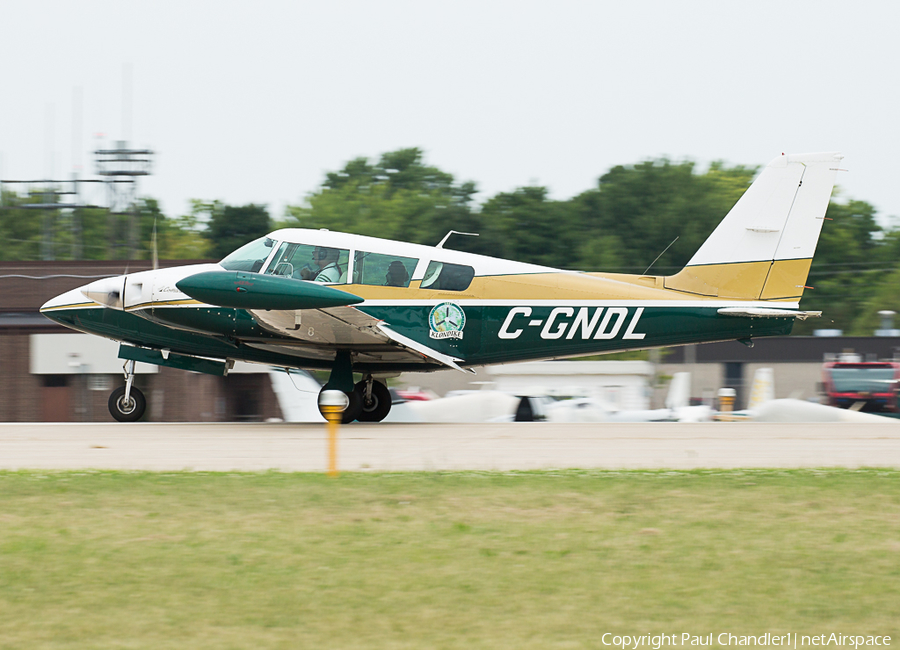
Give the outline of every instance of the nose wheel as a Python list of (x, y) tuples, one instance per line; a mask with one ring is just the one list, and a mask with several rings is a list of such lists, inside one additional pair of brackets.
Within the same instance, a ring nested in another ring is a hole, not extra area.
[(122, 422), (133, 422), (139, 420), (144, 413), (146, 408), (146, 400), (142, 392), (138, 389), (134, 387), (131, 388), (130, 394), (126, 399), (126, 386), (121, 386), (113, 391), (109, 398), (108, 405), (110, 413), (115, 420)]
[(133, 386), (135, 362), (130, 360), (124, 364), (125, 385), (114, 390), (110, 396), (108, 403), (109, 411), (114, 419), (121, 422), (130, 422), (137, 421), (144, 414), (146, 407), (146, 400), (142, 392)]

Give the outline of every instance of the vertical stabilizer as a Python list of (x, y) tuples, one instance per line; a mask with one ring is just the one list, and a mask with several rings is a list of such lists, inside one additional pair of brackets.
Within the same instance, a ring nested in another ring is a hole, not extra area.
[(752, 300), (797, 301), (802, 294), (824, 220), (841, 156), (837, 153), (781, 155), (768, 165), (691, 259), (682, 271), (665, 279), (666, 288), (699, 295)]
[(691, 372), (678, 372), (673, 374), (665, 402), (665, 407), (671, 410), (676, 410), (684, 407), (689, 406), (690, 396)]
[(772, 368), (758, 368), (755, 372), (750, 394), (749, 402), (747, 407), (750, 412), (756, 412), (762, 405), (775, 400), (774, 387), (774, 373)]

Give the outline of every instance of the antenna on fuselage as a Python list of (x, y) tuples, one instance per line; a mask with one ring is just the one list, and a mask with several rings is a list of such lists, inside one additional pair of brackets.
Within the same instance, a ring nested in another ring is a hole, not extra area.
[(152, 253), (151, 251), (152, 261), (152, 266), (153, 270), (157, 270), (159, 266), (158, 257), (158, 250), (157, 227), (157, 218), (158, 217), (154, 216), (154, 221), (152, 233), (151, 243)]
[(649, 270), (662, 255), (677, 241), (680, 236), (676, 236), (676, 238), (659, 254), (641, 275), (646, 275)]
[(444, 237), (436, 247), (437, 248), (442, 248), (445, 243), (450, 237), (451, 235), (456, 234), (468, 236), (479, 236), (479, 233), (470, 233), (452, 230), (450, 230)]

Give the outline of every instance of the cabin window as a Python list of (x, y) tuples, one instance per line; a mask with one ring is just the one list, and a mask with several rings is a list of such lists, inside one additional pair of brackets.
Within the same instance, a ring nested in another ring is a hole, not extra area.
[(271, 252), (276, 240), (267, 237), (263, 237), (247, 244), (225, 257), (219, 264), (227, 270), (236, 271), (258, 272)]
[(330, 284), (341, 283), (346, 283), (349, 258), (349, 250), (322, 246), (283, 242), (265, 273)]
[(473, 268), (469, 266), (431, 261), (427, 267), (424, 278), (421, 283), (421, 288), (434, 290), (457, 291), (465, 291), (471, 283), (475, 273)]
[(355, 258), (353, 284), (402, 287), (408, 287), (413, 272), (418, 263), (418, 259), (398, 256), (357, 251)]

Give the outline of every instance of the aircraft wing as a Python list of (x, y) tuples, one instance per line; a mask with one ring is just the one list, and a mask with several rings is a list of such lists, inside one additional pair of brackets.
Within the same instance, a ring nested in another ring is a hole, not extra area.
[(462, 359), (455, 358), (445, 355), (434, 350), (427, 346), (406, 337), (394, 331), (386, 324), (382, 322), (378, 326), (380, 331), (387, 335), (390, 339), (400, 346), (408, 350), (419, 353), (423, 357), (437, 361), (446, 366), (460, 371), (474, 374), (475, 370), (462, 368), (456, 364)]
[(284, 344), (262, 343), (247, 343), (255, 347), (299, 356), (326, 359), (333, 359), (335, 347), (351, 347), (361, 362), (399, 362), (437, 364), (464, 372), (469, 372), (458, 365), (462, 360), (444, 354), (398, 333), (387, 323), (350, 306), (341, 306), (318, 309), (290, 310), (249, 310), (261, 327), (289, 338)]

